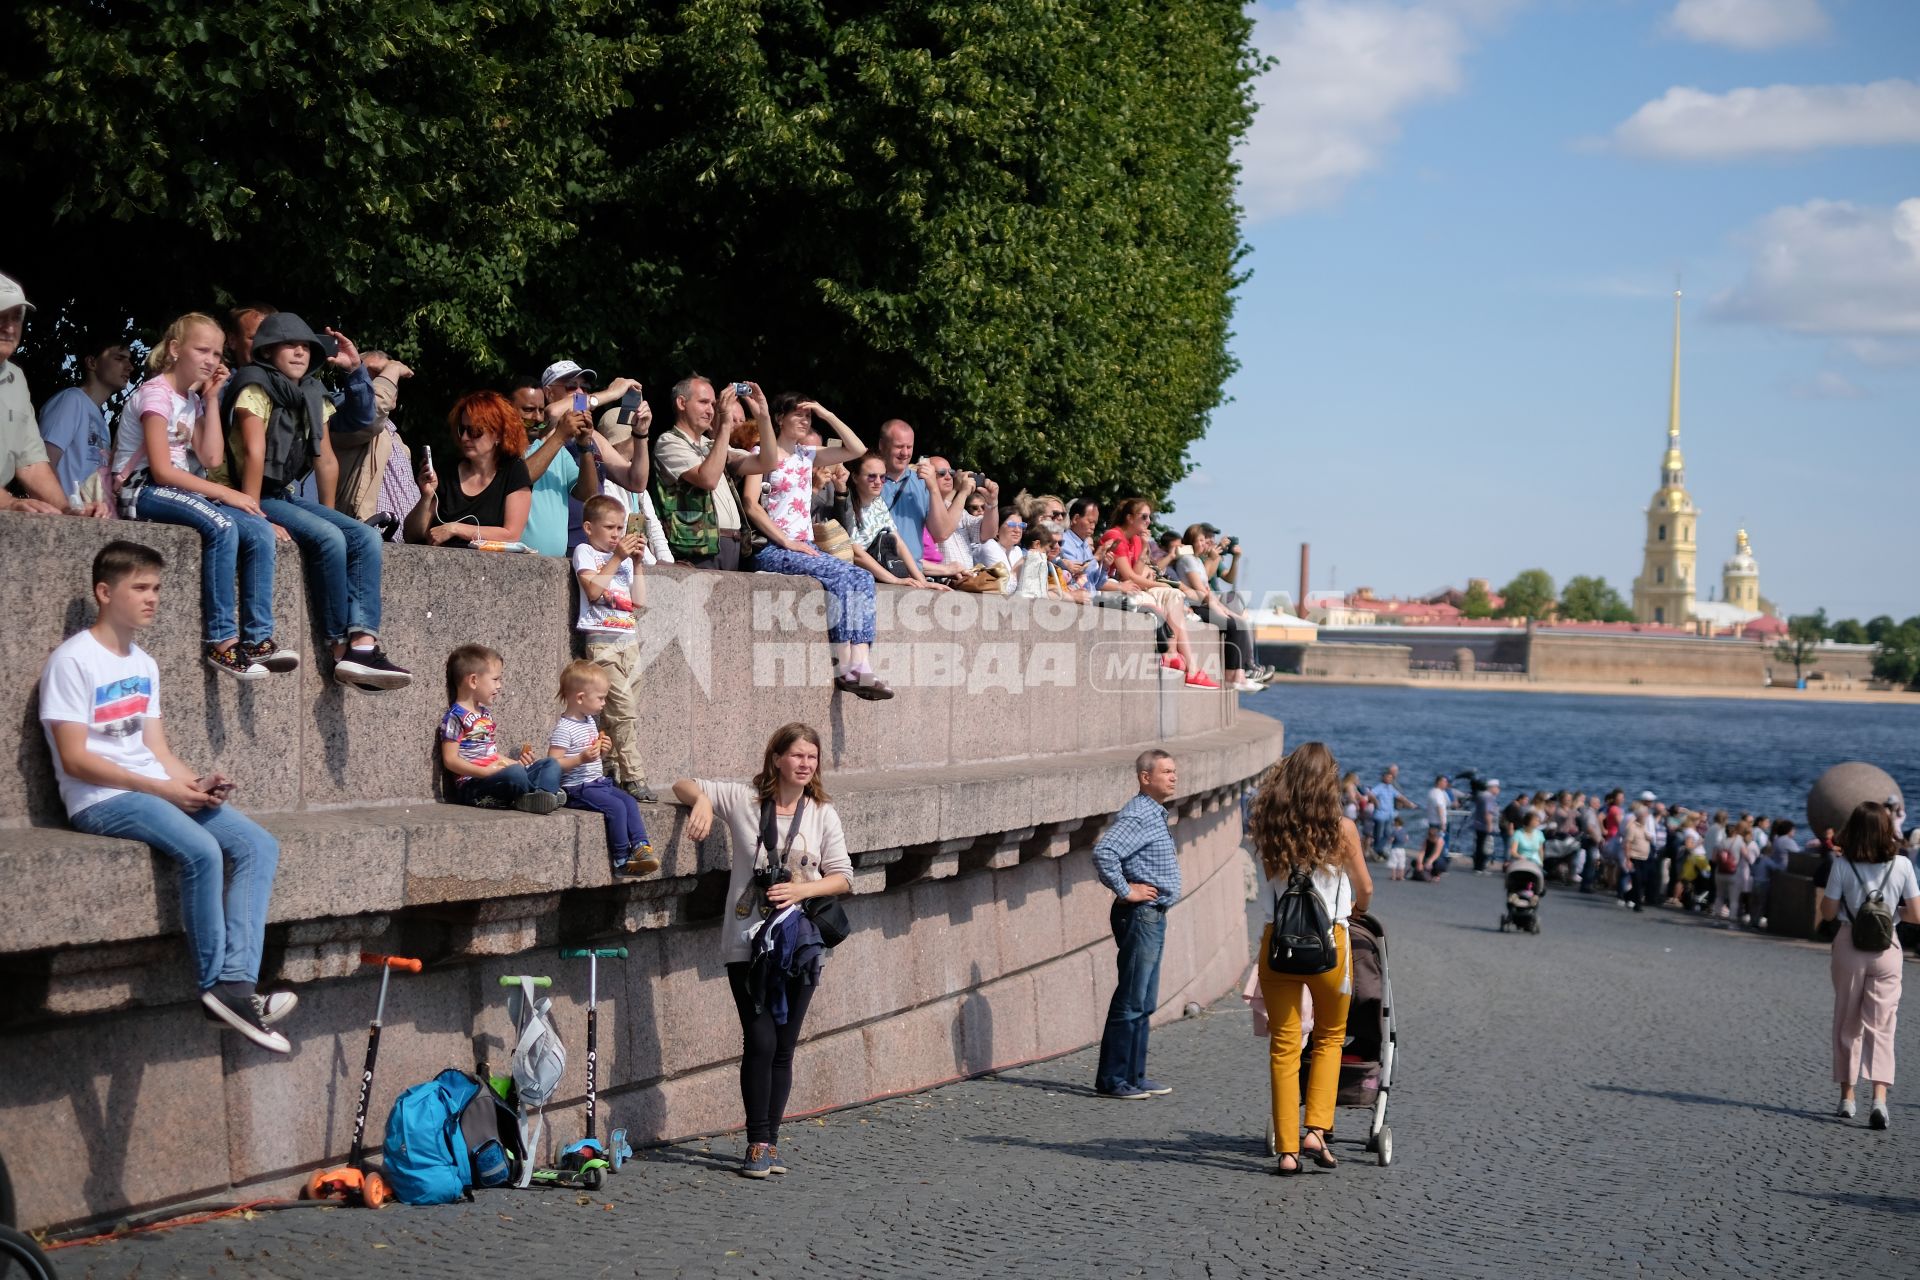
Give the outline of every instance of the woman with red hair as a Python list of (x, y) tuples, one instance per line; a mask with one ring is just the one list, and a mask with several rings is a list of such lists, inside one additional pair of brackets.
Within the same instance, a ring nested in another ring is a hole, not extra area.
[(405, 536), (409, 542), (445, 545), (479, 541), (514, 542), (520, 541), (529, 517), (532, 485), (524, 459), (528, 441), (520, 414), (506, 398), (491, 390), (469, 393), (457, 401), (447, 417), (458, 455), (454, 485), (442, 495), (429, 451), (420, 479), (421, 498), (405, 521)]

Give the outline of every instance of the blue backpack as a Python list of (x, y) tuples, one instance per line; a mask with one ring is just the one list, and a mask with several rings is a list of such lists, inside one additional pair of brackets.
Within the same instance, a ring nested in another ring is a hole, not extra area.
[(407, 1204), (424, 1205), (451, 1203), (470, 1196), (472, 1185), (472, 1162), (460, 1123), (462, 1113), (481, 1090), (479, 1082), (465, 1072), (450, 1068), (428, 1081), (409, 1088), (397, 1097), (387, 1119), (383, 1163), (386, 1178), (396, 1198)]

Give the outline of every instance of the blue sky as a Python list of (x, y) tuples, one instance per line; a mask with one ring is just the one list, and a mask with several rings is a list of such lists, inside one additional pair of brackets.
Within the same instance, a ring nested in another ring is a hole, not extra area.
[(1700, 519), (1701, 582), (1715, 584), (1742, 524), (1752, 537), (1764, 594), (1790, 613), (1825, 606), (1833, 617), (1920, 612), (1920, 4), (1907, 0), (1306, 0), (1255, 5), (1260, 47), (1283, 61), (1258, 87), (1263, 111), (1241, 156), (1252, 278), (1239, 295), (1234, 348), (1243, 366), (1173, 498), (1174, 520), (1210, 519), (1247, 543), (1249, 587), (1294, 589), (1299, 542), (1313, 543), (1313, 585), (1406, 594), (1540, 566), (1557, 580), (1597, 573), (1628, 594), (1664, 444), (1673, 278), (1684, 281), (1683, 446)]

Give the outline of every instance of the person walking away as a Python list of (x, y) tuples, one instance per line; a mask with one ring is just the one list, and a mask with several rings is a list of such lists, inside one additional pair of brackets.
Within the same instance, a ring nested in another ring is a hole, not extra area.
[[(1351, 998), (1351, 954), (1347, 920), (1370, 905), (1373, 887), (1357, 827), (1341, 816), (1336, 764), (1325, 744), (1309, 741), (1267, 771), (1251, 808), (1250, 837), (1267, 877), (1263, 899), (1270, 917), (1294, 874), (1307, 874), (1332, 923), (1339, 962), (1328, 972), (1310, 977), (1276, 973), (1266, 964), (1272, 926), (1269, 922), (1259, 944), (1259, 975), (1270, 1026), (1270, 1092), (1279, 1153), (1277, 1172), (1285, 1176), (1302, 1173), (1302, 1154), (1324, 1169), (1338, 1166), (1327, 1142), (1334, 1124), (1340, 1062)], [(1305, 1134), (1301, 1127), (1302, 996), (1311, 997), (1314, 1020), (1305, 1095)]]
[(208, 1015), (270, 1052), (289, 1054), (288, 1039), (272, 1027), (298, 1004), (293, 992), (256, 993), (268, 911), (279, 853), (277, 840), (228, 801), (236, 785), (217, 772), (198, 776), (173, 753), (163, 729), (158, 666), (134, 638), (156, 620), (165, 560), (143, 544), (116, 540), (103, 547), (92, 562), (92, 591), (98, 619), (53, 650), (40, 677), (39, 709), (64, 807), (74, 828), (88, 834), (141, 841), (176, 864), (182, 926), (195, 961), (199, 998)]
[(1646, 803), (1636, 801), (1622, 826), (1621, 833), (1625, 865), (1620, 902), (1637, 912), (1641, 911), (1651, 891), (1652, 881), (1651, 871), (1653, 846), (1648, 828), (1650, 818)]
[(807, 913), (787, 910), (818, 897), (853, 893), (852, 868), (841, 820), (825, 791), (820, 769), (822, 740), (814, 728), (796, 721), (777, 730), (766, 744), (761, 771), (748, 782), (681, 779), (672, 785), (676, 800), (690, 807), (685, 829), (689, 840), (704, 841), (718, 817), (728, 834), (732, 860), (718, 941), (742, 1030), (743, 1048), (739, 1074), (748, 1146), (738, 1173), (753, 1180), (788, 1172), (778, 1150), (779, 1128), (791, 1092), (794, 1059), (801, 1027), (825, 962), (816, 928), (810, 948), (791, 947), (792, 962), (785, 970), (772, 968), (768, 948), (756, 944), (763, 929), (806, 931)]
[(1491, 778), (1473, 798), (1474, 870), (1476, 875), (1485, 875), (1498, 842), (1500, 825), (1500, 798), (1501, 782)]
[(1855, 1089), (1863, 1072), (1872, 1087), (1870, 1126), (1880, 1131), (1889, 1127), (1887, 1095), (1894, 1078), (1895, 1028), (1902, 983), (1903, 952), (1895, 931), (1894, 918), (1920, 925), (1920, 887), (1911, 861), (1899, 856), (1900, 843), (1891, 808), (1881, 802), (1867, 801), (1857, 806), (1840, 833), (1838, 857), (1818, 909), (1820, 922), (1840, 921), (1834, 936), (1830, 970), (1834, 992), (1832, 1039), (1834, 1078), (1842, 1090), (1837, 1114), (1850, 1119), (1855, 1115)]
[(1118, 980), (1105, 1022), (1095, 1081), (1096, 1092), (1109, 1098), (1140, 1099), (1172, 1092), (1145, 1075), (1150, 1018), (1158, 1004), (1158, 982), (1166, 928), (1166, 913), (1182, 893), (1181, 871), (1165, 807), (1178, 791), (1175, 757), (1162, 749), (1149, 749), (1135, 760), (1138, 794), (1117, 812), (1092, 852), (1097, 875), (1114, 896), (1109, 923), (1118, 945)]

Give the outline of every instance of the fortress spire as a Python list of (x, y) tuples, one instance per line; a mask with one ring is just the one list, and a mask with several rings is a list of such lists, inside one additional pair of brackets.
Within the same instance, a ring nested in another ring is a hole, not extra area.
[(1674, 298), (1673, 336), (1667, 447), (1662, 468), (1664, 486), (1684, 485), (1684, 464), (1680, 446), (1681, 321), (1681, 290), (1675, 287)]
[(1697, 511), (1685, 487), (1684, 463), (1679, 439), (1681, 293), (1677, 286), (1673, 296), (1673, 341), (1667, 443), (1661, 467), (1661, 485), (1646, 513), (1647, 530), (1642, 571), (1634, 586), (1634, 609), (1638, 621), (1685, 627), (1694, 616)]

